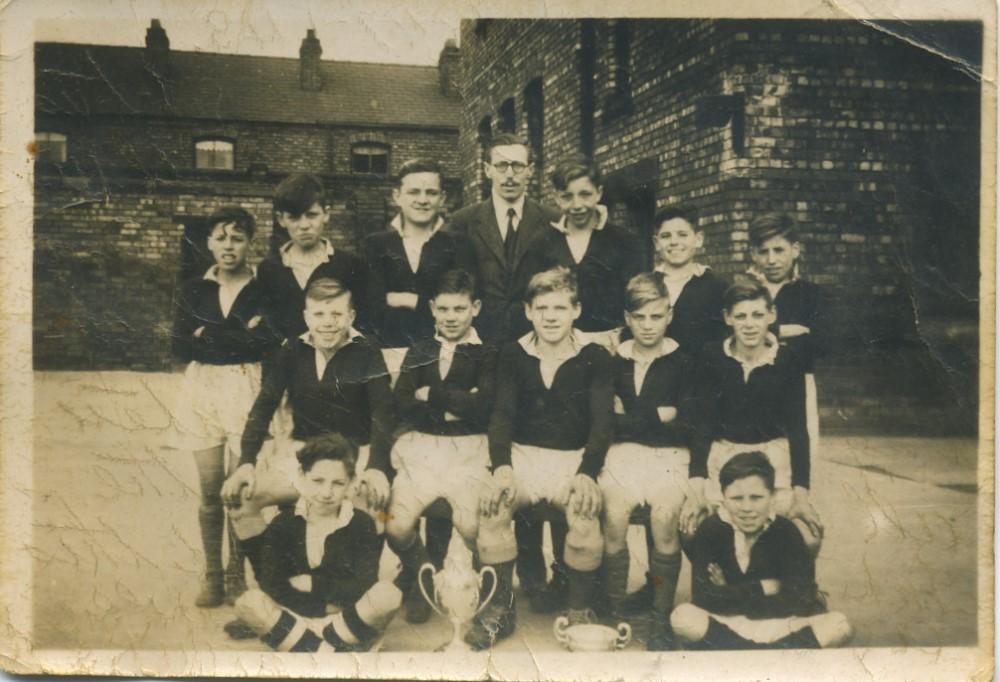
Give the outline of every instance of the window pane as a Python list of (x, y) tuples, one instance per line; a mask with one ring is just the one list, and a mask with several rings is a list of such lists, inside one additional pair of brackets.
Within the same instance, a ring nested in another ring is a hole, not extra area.
[(370, 156), (354, 153), (352, 156), (352, 168), (353, 172), (363, 173), (370, 172)]
[(384, 146), (376, 144), (357, 144), (352, 147), (351, 152), (351, 164), (353, 172), (362, 173), (371, 173), (384, 174), (388, 172), (388, 148)]
[(66, 135), (59, 133), (40, 132), (35, 134), (36, 154), (36, 159), (49, 162), (58, 163), (65, 163), (67, 156), (67, 139)]
[(371, 172), (375, 173), (384, 174), (388, 173), (388, 155), (384, 153), (379, 155), (371, 157)]
[(196, 153), (196, 168), (233, 170), (234, 166), (233, 142), (224, 140), (200, 140), (195, 143)]

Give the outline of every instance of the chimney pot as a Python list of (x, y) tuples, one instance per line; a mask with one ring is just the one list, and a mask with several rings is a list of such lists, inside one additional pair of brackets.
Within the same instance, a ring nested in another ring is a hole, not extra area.
[(307, 36), (303, 39), (300, 49), (300, 82), (302, 89), (310, 91), (319, 91), (322, 87), (321, 63), (322, 47), (315, 33), (315, 29), (307, 29)]

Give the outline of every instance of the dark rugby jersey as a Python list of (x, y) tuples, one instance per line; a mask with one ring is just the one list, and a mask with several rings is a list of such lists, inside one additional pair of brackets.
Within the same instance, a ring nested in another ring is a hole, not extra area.
[[(238, 293), (227, 316), (223, 315), (219, 298), (220, 283), (213, 277), (214, 267), (206, 276), (190, 279), (182, 284), (175, 300), (172, 348), (175, 357), (186, 362), (195, 361), (207, 364), (220, 365), (261, 362), (265, 355), (277, 348), (281, 340), (263, 318), (264, 307), (263, 288), (255, 276)], [(251, 329), (247, 326), (257, 315), (262, 317), (261, 322)], [(204, 328), (200, 337), (193, 336), (197, 328)]]
[(728, 284), (706, 267), (702, 274), (694, 276), (686, 283), (677, 301), (672, 301), (672, 318), (666, 334), (679, 343), (681, 350), (695, 358), (706, 343), (724, 340), (728, 333), (723, 314), (723, 298)]
[[(635, 381), (636, 363), (631, 354), (634, 341), (626, 341), (620, 346), (614, 359), (615, 369), (615, 394), (622, 402), (626, 414), (615, 414), (615, 442), (633, 442), (652, 447), (688, 447), (691, 435), (690, 422), (692, 405), (690, 399), (693, 387), (694, 360), (682, 351), (675, 348), (677, 343), (665, 338), (668, 349), (673, 347), (651, 363), (643, 380), (640, 393), (636, 394)], [(665, 424), (659, 419), (658, 407), (675, 407), (679, 413), (673, 421)]]
[(820, 286), (800, 278), (783, 285), (779, 290), (774, 300), (777, 314), (777, 320), (771, 331), (777, 334), (779, 325), (795, 324), (809, 327), (810, 333), (781, 340), (782, 344), (796, 347), (806, 362), (806, 370), (812, 372), (815, 360), (826, 354), (829, 348), (829, 322)]
[(527, 337), (505, 345), (498, 360), (496, 400), (489, 427), (489, 448), (493, 468), (511, 464), (511, 447), (513, 442), (537, 447), (562, 450), (585, 449), (579, 471), (595, 479), (602, 468), (613, 434), (613, 365), (611, 357), (601, 346), (578, 340), (578, 352), (559, 365), (550, 388), (546, 388), (540, 371), (540, 359), (526, 350)]
[[(793, 348), (774, 347), (773, 361), (758, 365), (744, 378), (744, 369), (740, 362), (724, 352), (730, 341), (706, 344), (699, 359), (695, 383), (695, 433), (691, 447), (690, 477), (706, 477), (708, 456), (713, 440), (722, 440), (751, 445), (785, 437), (789, 443), (793, 486), (809, 487), (810, 469), (810, 444), (806, 423), (804, 360)], [(775, 344), (774, 336), (769, 336), (769, 343)]]
[[(441, 344), (436, 338), (419, 342), (406, 353), (394, 393), (403, 430), (414, 430), (432, 435), (453, 436), (486, 433), (495, 392), (496, 349), (482, 344), (463, 343), (456, 347), (447, 375), (442, 379), (439, 372)], [(414, 396), (417, 389), (429, 386), (428, 401), (417, 400)], [(447, 414), (453, 415), (457, 420), (446, 419)]]
[(317, 377), (316, 348), (301, 338), (288, 342), (277, 355), (272, 371), (265, 373), (261, 390), (250, 412), (242, 438), (241, 463), (254, 463), (268, 432), (270, 421), (287, 389), (294, 422), (293, 439), (302, 440), (329, 433), (339, 433), (359, 446), (371, 444), (368, 467), (388, 473), (389, 452), (394, 415), (389, 376), (381, 352), (369, 341), (357, 333), (348, 343), (339, 349), (327, 363), (322, 378)]

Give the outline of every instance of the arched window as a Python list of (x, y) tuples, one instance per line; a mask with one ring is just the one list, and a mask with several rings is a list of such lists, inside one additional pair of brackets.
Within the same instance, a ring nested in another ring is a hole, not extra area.
[(389, 169), (389, 150), (387, 146), (369, 142), (355, 144), (351, 148), (351, 168), (353, 173), (367, 173), (383, 175), (387, 174)]
[(35, 134), (36, 156), (36, 160), (54, 163), (65, 163), (67, 159), (67, 136), (61, 133), (47, 132), (38, 132)]
[(234, 170), (234, 144), (232, 140), (217, 138), (208, 138), (195, 141), (195, 167), (199, 169), (228, 170)]

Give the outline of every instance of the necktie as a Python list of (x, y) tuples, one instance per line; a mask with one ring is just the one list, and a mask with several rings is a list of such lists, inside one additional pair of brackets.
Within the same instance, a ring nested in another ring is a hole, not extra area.
[(517, 233), (514, 223), (516, 212), (514, 208), (509, 208), (507, 212), (508, 220), (507, 224), (506, 237), (504, 245), (504, 254), (506, 263), (508, 267), (512, 267), (514, 263), (516, 249)]

